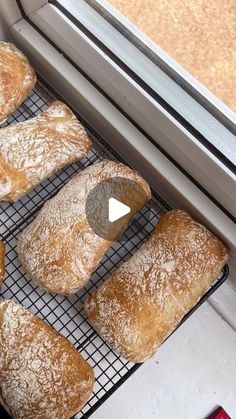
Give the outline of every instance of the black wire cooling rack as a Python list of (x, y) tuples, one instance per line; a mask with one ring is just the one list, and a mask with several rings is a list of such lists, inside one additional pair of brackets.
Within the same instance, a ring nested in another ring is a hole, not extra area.
[[(88, 323), (83, 308), (84, 301), (114, 270), (121, 262), (127, 260), (150, 234), (161, 215), (171, 208), (157, 195), (153, 193), (153, 198), (147, 205), (134, 219), (118, 242), (116, 242), (106, 254), (98, 268), (87, 285), (77, 294), (68, 298), (47, 293), (39, 289), (26, 277), (16, 254), (16, 245), (19, 234), (33, 219), (46, 200), (54, 195), (74, 174), (88, 166), (105, 158), (119, 159), (116, 153), (93, 131), (83, 121), (93, 142), (92, 147), (87, 157), (77, 164), (72, 165), (46, 180), (25, 197), (13, 204), (2, 204), (0, 208), (0, 232), (2, 240), (6, 243), (6, 274), (4, 283), (1, 293), (2, 298), (13, 299), (29, 308), (31, 312), (42, 318), (71, 341), (93, 368), (96, 378), (93, 394), (88, 402), (74, 418), (87, 418), (129, 377), (139, 368), (141, 364), (133, 364), (116, 355), (97, 334)], [(29, 97), (7, 121), (3, 126), (26, 120), (36, 115), (46, 108), (52, 100), (60, 98), (40, 78), (35, 88)], [(221, 276), (210, 290), (188, 314), (181, 323), (220, 286), (227, 276), (228, 270), (226, 265)], [(4, 412), (4, 417), (8, 416)]]

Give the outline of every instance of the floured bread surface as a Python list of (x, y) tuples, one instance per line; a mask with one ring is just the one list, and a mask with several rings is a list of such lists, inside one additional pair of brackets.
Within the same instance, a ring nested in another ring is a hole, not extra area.
[(0, 288), (1, 286), (4, 278), (5, 270), (5, 247), (4, 243), (0, 241)]
[(12, 43), (0, 42), (0, 122), (2, 122), (24, 101), (33, 88), (36, 82), (36, 74), (30, 65), (28, 60), (23, 53), (16, 48)]
[(71, 111), (65, 104), (59, 101), (54, 101), (49, 107), (38, 116), (30, 120), (7, 127), (0, 130), (0, 201), (4, 201), (11, 202), (15, 201), (25, 194), (39, 183), (63, 167), (67, 165), (83, 158), (88, 153), (91, 142), (84, 128)]
[[(140, 196), (130, 194), (129, 198), (132, 205), (132, 211), (126, 216), (120, 219), (120, 230), (124, 230), (127, 224), (137, 211), (141, 209), (151, 197), (149, 186), (139, 174), (124, 164), (114, 161), (105, 160), (97, 164), (91, 166), (76, 175), (60, 190), (58, 194), (46, 203), (36, 218), (23, 232), (19, 239), (17, 248), (19, 257), (28, 275), (42, 288), (51, 292), (66, 295), (74, 293), (83, 287), (99, 264), (107, 249), (111, 246), (112, 242), (102, 238), (94, 232), (87, 221), (88, 213), (86, 215), (86, 201), (90, 191), (101, 181), (117, 177), (122, 177), (137, 182), (144, 193)], [(127, 191), (123, 189), (121, 195), (125, 196)], [(112, 188), (110, 194), (112, 197)]]
[(142, 362), (151, 357), (160, 345), (176, 327), (187, 312), (191, 309), (213, 284), (228, 258), (228, 251), (222, 242), (214, 236), (204, 227), (196, 222), (185, 212), (181, 210), (173, 210), (163, 216), (158, 223), (152, 235), (128, 261), (122, 264), (110, 278), (86, 301), (85, 306), (90, 321), (105, 341), (116, 351), (129, 360), (135, 362)]
[(1, 301), (0, 306), (0, 395), (1, 403), (14, 419), (68, 419), (78, 412), (91, 395), (94, 382), (93, 370), (76, 350), (70, 342), (54, 330), (43, 321), (34, 316), (21, 306), (11, 301)]

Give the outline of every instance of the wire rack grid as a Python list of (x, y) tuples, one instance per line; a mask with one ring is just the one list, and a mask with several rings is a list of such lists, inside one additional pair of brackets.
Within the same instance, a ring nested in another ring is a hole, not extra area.
[[(22, 304), (32, 312), (42, 318), (72, 342), (94, 369), (96, 380), (92, 396), (88, 402), (75, 418), (87, 418), (141, 365), (128, 362), (114, 353), (89, 325), (83, 307), (84, 301), (114, 270), (121, 262), (127, 260), (150, 234), (161, 215), (171, 208), (159, 197), (155, 194), (150, 202), (136, 216), (120, 239), (108, 251), (87, 285), (78, 293), (68, 298), (56, 295), (52, 295), (41, 290), (37, 287), (26, 277), (16, 253), (16, 246), (19, 234), (33, 219), (46, 200), (56, 194), (59, 189), (76, 173), (88, 166), (105, 158), (120, 159), (100, 137), (85, 124), (88, 133), (94, 142), (87, 157), (80, 162), (67, 167), (45, 181), (26, 196), (13, 204), (3, 204), (0, 208), (0, 232), (2, 240), (6, 242), (6, 274), (4, 284), (0, 294), (2, 298), (12, 299)], [(51, 101), (60, 98), (40, 78), (35, 89), (25, 102), (14, 113), (3, 126), (26, 120), (36, 115), (46, 108)], [(219, 286), (228, 275), (225, 270), (221, 278), (204, 298), (205, 298)]]

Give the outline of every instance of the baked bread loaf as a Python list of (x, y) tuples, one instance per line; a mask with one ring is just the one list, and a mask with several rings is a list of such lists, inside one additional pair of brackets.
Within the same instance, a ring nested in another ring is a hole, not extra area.
[(0, 288), (1, 286), (4, 278), (5, 270), (5, 247), (4, 243), (0, 241)]
[(213, 284), (228, 258), (228, 252), (223, 243), (214, 236), (204, 227), (196, 222), (185, 212), (181, 210), (174, 210), (162, 216), (151, 236), (128, 261), (122, 264), (116, 271), (85, 303), (85, 308), (91, 323), (102, 337), (111, 347), (125, 358), (134, 362), (143, 362), (152, 356), (160, 345), (177, 326), (186, 313), (192, 308)]
[(85, 157), (91, 144), (84, 128), (66, 105), (59, 101), (54, 101), (49, 107), (38, 116), (30, 120), (7, 127), (0, 130), (0, 201), (14, 202), (45, 179), (63, 167)]
[(30, 312), (11, 300), (0, 301), (0, 402), (13, 419), (69, 419), (81, 409), (91, 395), (94, 382), (93, 370), (76, 350), (70, 342), (43, 321), (34, 316)]
[[(19, 238), (17, 249), (20, 260), (28, 275), (42, 288), (50, 292), (65, 295), (76, 293), (88, 280), (98, 265), (107, 250), (111, 246), (112, 242), (96, 234), (88, 222), (88, 212), (86, 212), (86, 201), (90, 192), (97, 185), (102, 181), (118, 177), (126, 178), (136, 182), (143, 192), (142, 197), (134, 193), (129, 196), (132, 211), (118, 221), (117, 237), (121, 234), (134, 214), (141, 209), (150, 198), (151, 194), (149, 186), (138, 173), (122, 163), (106, 160), (97, 164), (90, 166), (71, 179), (59, 192), (56, 196), (46, 202), (36, 218), (23, 232)], [(124, 187), (121, 191), (121, 198), (128, 194)]]
[(32, 90), (36, 82), (36, 74), (30, 65), (28, 60), (23, 53), (16, 48), (13, 44), (5, 42), (0, 42), (0, 123), (4, 121), (27, 97)]

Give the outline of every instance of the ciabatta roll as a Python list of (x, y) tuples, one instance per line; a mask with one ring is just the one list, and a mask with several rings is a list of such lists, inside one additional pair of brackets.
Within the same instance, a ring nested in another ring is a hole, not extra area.
[(4, 121), (27, 97), (32, 90), (36, 82), (36, 74), (30, 65), (28, 60), (23, 53), (16, 48), (13, 44), (5, 42), (0, 42), (0, 123)]
[(173, 210), (163, 216), (160, 220), (151, 236), (128, 261), (122, 264), (115, 272), (85, 303), (85, 308), (88, 314), (89, 320), (105, 341), (116, 351), (128, 360), (135, 362), (143, 362), (152, 356), (161, 344), (176, 327), (184, 316), (198, 301), (213, 284), (228, 258), (228, 252), (224, 244), (204, 227), (196, 222), (185, 212), (181, 210)]
[(21, 123), (9, 126), (0, 130), (0, 201), (13, 202), (17, 200), (28, 192), (37, 185), (54, 173), (65, 166), (83, 158), (88, 153), (91, 142), (84, 128), (71, 111), (65, 104), (59, 101), (54, 101), (48, 108), (36, 117)]
[(0, 301), (0, 399), (1, 403), (13, 419), (69, 419), (81, 409), (91, 395), (94, 382), (93, 370), (77, 351), (70, 342), (43, 321), (34, 316), (20, 305), (10, 301)]

